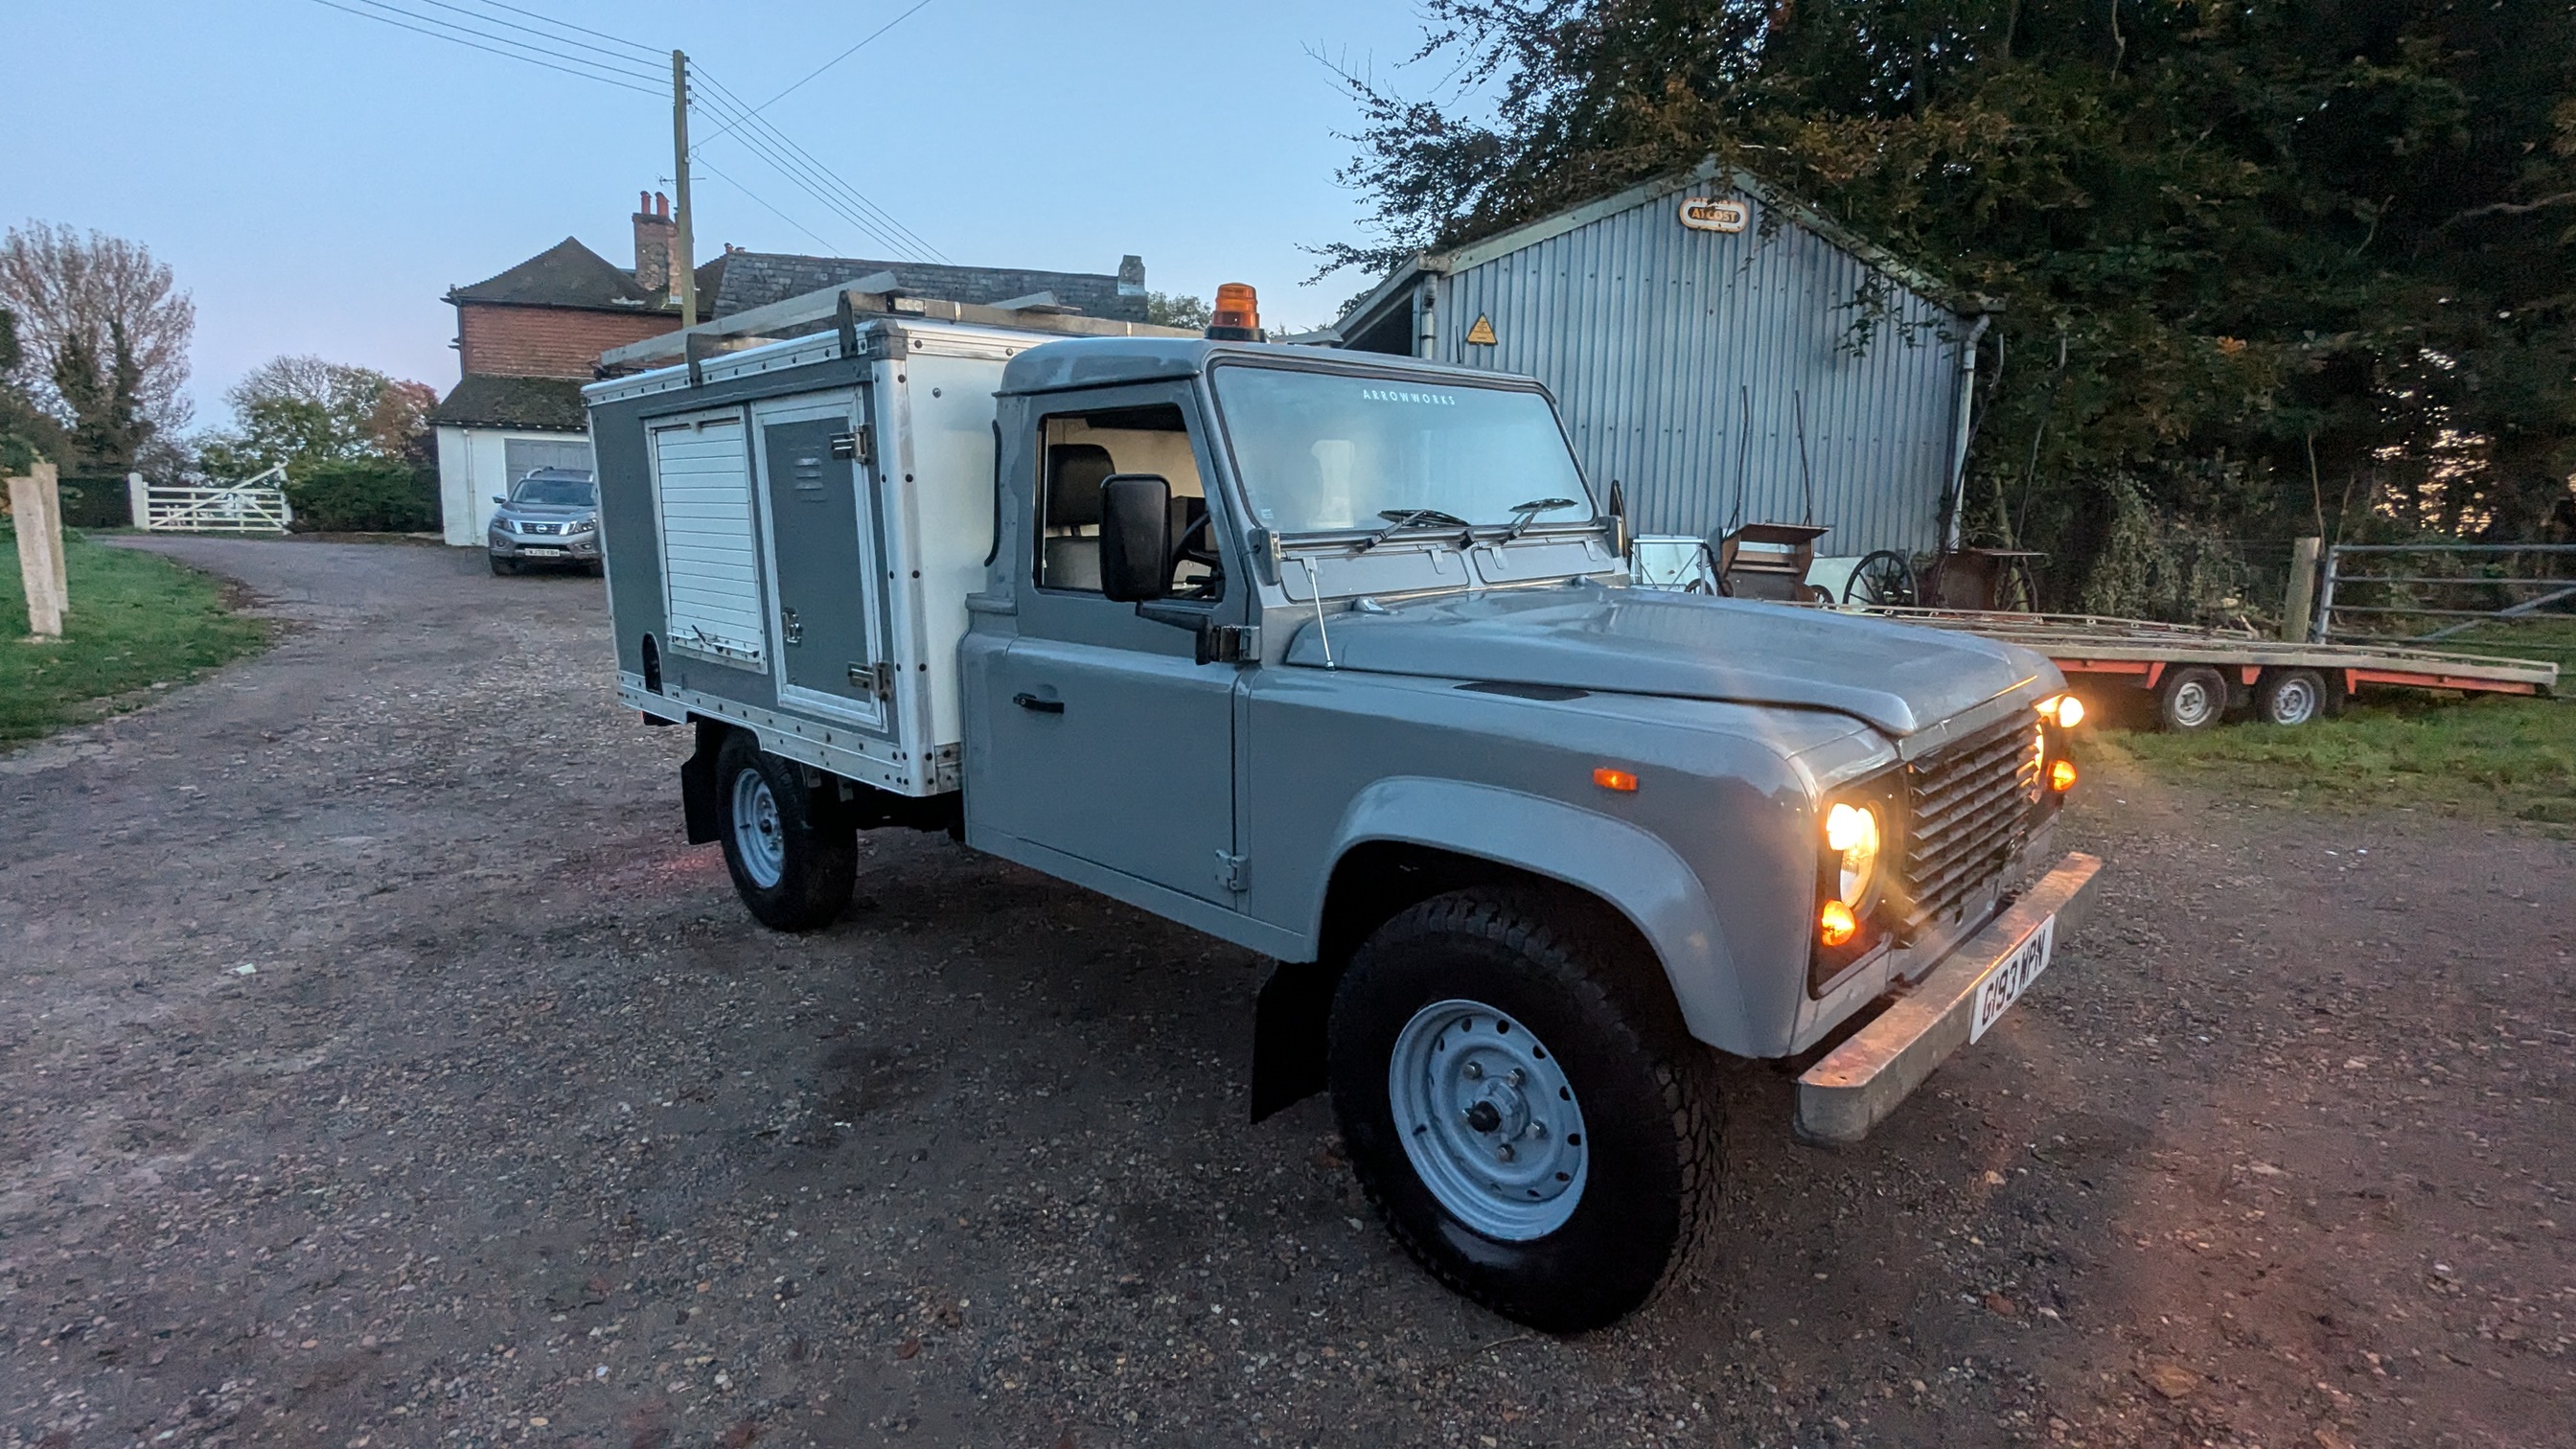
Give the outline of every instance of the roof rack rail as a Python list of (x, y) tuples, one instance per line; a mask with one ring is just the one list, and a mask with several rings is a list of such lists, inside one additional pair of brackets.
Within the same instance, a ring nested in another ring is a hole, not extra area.
[(814, 291), (602, 352), (599, 363), (602, 376), (683, 362), (694, 362), (719, 354), (831, 329), (862, 316), (956, 322), (1063, 336), (1199, 337), (1200, 331), (1048, 310), (1027, 297), (997, 305), (965, 303), (903, 295), (890, 272), (879, 272), (852, 282)]

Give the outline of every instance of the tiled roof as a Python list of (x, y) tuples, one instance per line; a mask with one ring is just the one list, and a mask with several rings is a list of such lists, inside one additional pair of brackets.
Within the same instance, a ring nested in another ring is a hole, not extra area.
[(655, 311), (663, 306), (663, 297), (638, 285), (629, 271), (616, 267), (572, 237), (488, 280), (451, 289), (449, 301), (588, 308), (622, 311)]
[[(1115, 274), (1070, 273), (737, 251), (723, 256), (720, 277), (707, 315), (715, 319), (883, 272), (893, 272), (903, 293), (944, 301), (987, 304), (1052, 291), (1058, 302), (1090, 316), (1141, 322), (1147, 320), (1144, 295), (1121, 295)], [(702, 286), (702, 307), (708, 302)]]
[(587, 416), (580, 390), (584, 382), (577, 380), (468, 374), (427, 417), (432, 425), (580, 432), (587, 429)]

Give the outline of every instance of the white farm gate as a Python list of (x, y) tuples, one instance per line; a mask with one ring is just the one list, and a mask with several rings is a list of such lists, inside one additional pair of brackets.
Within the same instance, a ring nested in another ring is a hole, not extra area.
[(283, 489), (284, 473), (282, 464), (236, 484), (199, 486), (157, 484), (130, 478), (136, 525), (147, 531), (224, 532), (286, 532), (293, 517)]

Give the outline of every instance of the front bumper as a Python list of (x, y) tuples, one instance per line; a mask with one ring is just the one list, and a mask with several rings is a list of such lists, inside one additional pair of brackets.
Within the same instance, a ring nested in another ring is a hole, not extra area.
[(1803, 1140), (1827, 1144), (1858, 1143), (1946, 1059), (1968, 1041), (1977, 990), (2045, 920), (2056, 916), (2055, 945), (2062, 948), (2077, 928), (2102, 864), (2098, 857), (2072, 851), (1881, 1014), (1811, 1067), (1797, 1081), (1795, 1132)]
[(536, 561), (595, 562), (600, 556), (598, 536), (595, 532), (587, 535), (523, 537), (494, 533), (487, 536), (487, 550), (495, 557)]

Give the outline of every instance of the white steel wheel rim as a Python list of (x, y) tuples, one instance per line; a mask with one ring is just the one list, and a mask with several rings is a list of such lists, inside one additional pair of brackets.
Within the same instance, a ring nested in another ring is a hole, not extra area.
[(756, 769), (746, 768), (736, 775), (732, 792), (733, 833), (737, 856), (746, 874), (762, 889), (774, 888), (783, 877), (786, 851), (777, 800), (764, 776)]
[(1556, 1057), (1523, 1024), (1483, 1003), (1451, 998), (1422, 1007), (1399, 1033), (1389, 1062), (1389, 1101), (1399, 1139), (1416, 1174), (1443, 1208), (1469, 1229), (1499, 1241), (1529, 1241), (1556, 1231), (1573, 1216), (1588, 1178), (1589, 1145), (1577, 1099)]
[(2205, 681), (2196, 678), (2185, 680), (2176, 686), (2172, 699), (2172, 713), (2177, 722), (2187, 727), (2196, 727), (2206, 722), (2214, 713), (2212, 694)]
[(2293, 725), (2307, 723), (2317, 711), (2318, 700), (2316, 688), (2304, 676), (2282, 680), (2273, 691), (2271, 717), (2273, 724)]

